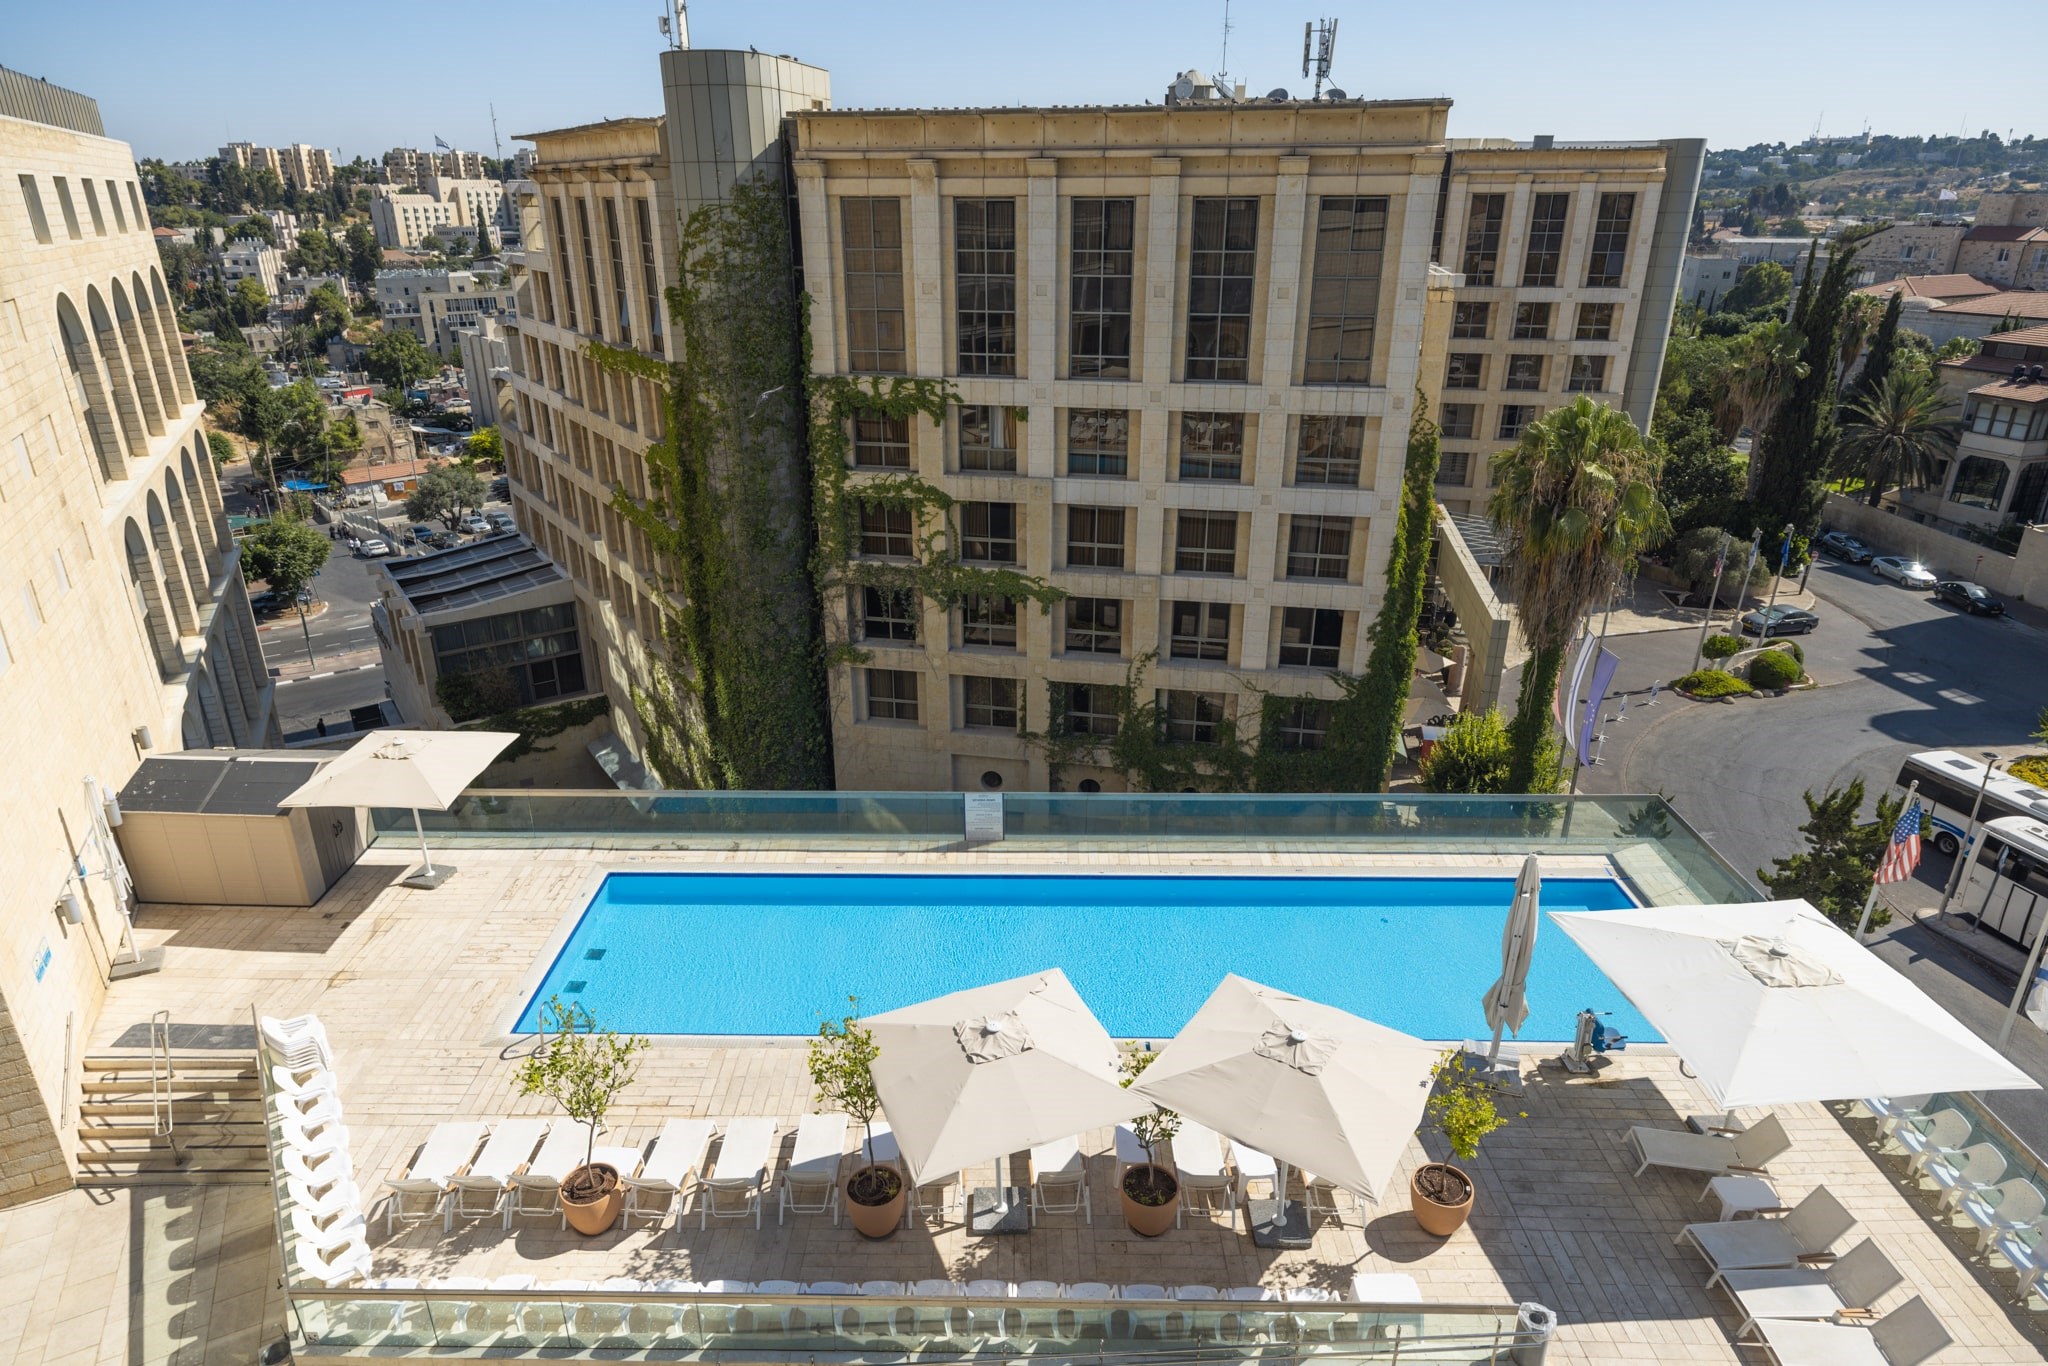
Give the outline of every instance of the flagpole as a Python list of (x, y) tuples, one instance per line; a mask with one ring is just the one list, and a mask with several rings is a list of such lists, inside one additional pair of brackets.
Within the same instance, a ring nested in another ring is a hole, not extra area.
[(1996, 1042), (1995, 1047), (2002, 1052), (2007, 1045), (2021, 1005), (2034, 982), (2042, 959), (2044, 946), (2048, 946), (2048, 916), (2044, 916), (2012, 999), (2007, 1007)]
[[(1864, 942), (1881, 884), (1880, 880), (1896, 836), (1897, 823), (1895, 821), (1893, 831), (1886, 836), (1885, 852), (1875, 873), (1869, 894), (1863, 907), (1855, 935), (1858, 944)], [(1917, 794), (1918, 780), (1916, 779), (1909, 785), (1901, 812), (1901, 821), (1908, 812), (1918, 817)], [(2044, 922), (2048, 922), (2048, 917), (2044, 917)]]

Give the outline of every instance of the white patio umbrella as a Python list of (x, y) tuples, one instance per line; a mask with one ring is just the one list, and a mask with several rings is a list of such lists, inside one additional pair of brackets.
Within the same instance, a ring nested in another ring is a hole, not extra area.
[(1600, 912), (1552, 912), (1551, 916), (1687, 1062), (1724, 1112), (1754, 1106), (1956, 1091), (2031, 1088), (2038, 1085), (1903, 976), (1801, 899), (1747, 904), (1689, 905)]
[(1483, 997), (1484, 1015), (1493, 1033), (1487, 1057), (1489, 1063), (1499, 1057), (1503, 1028), (1512, 1029), (1517, 1036), (1529, 1013), (1526, 997), (1526, 987), (1539, 927), (1540, 869), (1536, 855), (1528, 855), (1517, 878), (1514, 896), (1503, 930), (1501, 974)]
[[(1289, 1167), (1300, 1167), (1374, 1202), (1420, 1123), (1441, 1049), (1353, 1014), (1232, 975), (1223, 981), (1133, 1086), (1134, 1091), (1276, 1158), (1283, 1196)], [(1283, 1208), (1279, 1224), (1290, 1223)]]
[(1060, 969), (1055, 968), (867, 1017), (879, 1052), (872, 1069), (877, 1092), (914, 1184), (1029, 1148), (1120, 1122), (1148, 1109), (1150, 1104), (1121, 1086), (1116, 1046)]
[(436, 887), (456, 870), (445, 864), (437, 869), (431, 859), (419, 814), (421, 809), (447, 810), (468, 786), (518, 735), (505, 732), (381, 730), (370, 732), (339, 757), (323, 766), (311, 779), (277, 802), (280, 807), (375, 807), (411, 809), (424, 866), (403, 880), (407, 886)]

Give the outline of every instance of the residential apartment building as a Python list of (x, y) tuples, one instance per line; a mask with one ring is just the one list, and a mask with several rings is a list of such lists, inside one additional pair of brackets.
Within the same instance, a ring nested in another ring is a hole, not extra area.
[(459, 179), (483, 179), (485, 175), (485, 159), (480, 153), (458, 150), (430, 151), (408, 148), (392, 148), (381, 157), (386, 184), (416, 188), (422, 187), (425, 177), (436, 175)]
[(410, 269), (378, 271), (372, 288), (381, 318), (387, 326), (405, 327), (437, 354), (453, 360), (457, 355), (455, 333), (488, 317), (499, 317), (511, 311), (514, 297), (511, 284), (487, 283), (472, 271)]
[(68, 1186), (77, 1142), (65, 1121), (77, 1093), (76, 1050), (93, 1025), (124, 940), (129, 894), (102, 805), (147, 755), (189, 747), (279, 744), (271, 692), (192, 383), (129, 146), (105, 136), (93, 101), (67, 91), (33, 104), (13, 100), (14, 82), (0, 78), (0, 716), (0, 751), (8, 778), (0, 794), (0, 887), (0, 1094), (0, 1204), (11, 1204)]
[(2042, 310), (2043, 324), (1985, 337), (1977, 354), (1935, 367), (1947, 397), (1957, 404), (1961, 428), (1953, 457), (1940, 462), (1928, 489), (1902, 488), (1898, 494), (1899, 509), (1918, 520), (1991, 530), (2009, 522), (2038, 523), (2048, 519), (2048, 368), (2048, 309)]
[(381, 247), (403, 250), (417, 247), (450, 227), (461, 227), (480, 250), (492, 249), (511, 224), (512, 214), (507, 202), (504, 183), (493, 180), (445, 177), (429, 172), (423, 180), (425, 188), (413, 193), (386, 186), (375, 187), (371, 203), (372, 225)]
[(428, 195), (380, 186), (374, 188), (370, 206), (372, 227), (379, 246), (387, 250), (407, 250), (419, 246), (437, 227), (455, 223), (458, 206)]
[(473, 238), (484, 251), (492, 248), (508, 229), (517, 233), (505, 182), (488, 179), (445, 176), (436, 173), (423, 177), (422, 192), (454, 207), (453, 223), (471, 228)]
[(499, 424), (499, 390), (510, 383), (510, 353), (504, 319), (494, 316), (485, 316), (455, 331), (454, 335), (464, 374), (465, 387), (470, 397), (472, 425), (478, 429)]
[(274, 299), (278, 297), (280, 279), (284, 272), (283, 252), (258, 238), (244, 238), (225, 243), (219, 255), (224, 279), (230, 288), (243, 279), (253, 279), (262, 285), (267, 295)]
[(224, 145), (219, 151), (219, 159), (249, 170), (270, 170), (288, 188), (307, 190), (325, 189), (332, 184), (334, 173), (333, 155), (329, 150), (304, 144), (292, 144), (278, 149), (244, 142)]

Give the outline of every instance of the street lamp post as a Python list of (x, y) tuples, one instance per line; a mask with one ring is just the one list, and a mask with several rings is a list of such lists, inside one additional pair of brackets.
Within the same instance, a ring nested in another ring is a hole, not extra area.
[(1789, 522), (1784, 528), (1779, 571), (1773, 578), (1773, 587), (1762, 618), (1759, 633), (1759, 646), (1763, 645), (1768, 640), (1773, 623), (1772, 614), (1785, 570), (1789, 560), (1790, 543), (1794, 528)]
[(1937, 907), (1937, 914), (1944, 913), (1960, 883), (1963, 871), (1973, 854), (1974, 845), (1978, 837), (1978, 822), (1989, 780), (2000, 760), (1996, 752), (1987, 750), (1980, 753), (1984, 763), (1984, 772), (1971, 811), (1965, 839), (1958, 849), (1951, 872), (1941, 900)]
[(1703, 657), (1704, 644), (1710, 628), (1714, 611), (1718, 603), (1718, 595), (1725, 567), (1730, 536), (1723, 530), (1721, 544), (1717, 551), (1714, 580), (1702, 624), (1691, 672), (1698, 672)]

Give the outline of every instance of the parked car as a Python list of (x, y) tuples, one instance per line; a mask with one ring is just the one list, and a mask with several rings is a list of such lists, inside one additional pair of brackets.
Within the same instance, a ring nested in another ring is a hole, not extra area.
[[(252, 607), (260, 616), (285, 611), (290, 605), (288, 598), (274, 590), (268, 589), (252, 598)], [(310, 605), (314, 600), (314, 595), (309, 587), (301, 590), (298, 595), (298, 601), (301, 606)]]
[(1853, 565), (1867, 563), (1873, 559), (1874, 551), (1859, 539), (1841, 531), (1830, 531), (1819, 538), (1819, 547), (1834, 557)]
[(488, 489), (489, 497), (494, 500), (501, 501), (509, 499), (509, 479), (502, 476), (491, 481)]
[(1819, 618), (1812, 612), (1784, 605), (1778, 605), (1745, 613), (1740, 620), (1741, 629), (1747, 634), (1762, 635), (1768, 622), (1771, 637), (1810, 633), (1818, 624)]
[(472, 513), (464, 517), (460, 525), (461, 531), (468, 534), (478, 535), (487, 534), (490, 530), (490, 525), (481, 514)]
[(1935, 583), (1933, 593), (1936, 599), (1958, 607), (1973, 615), (2003, 616), (2005, 609), (2003, 603), (1980, 585), (1968, 581), (1946, 580)]
[(393, 553), (391, 545), (382, 537), (366, 537), (361, 540), (358, 547), (360, 553), (367, 557), (388, 557)]
[(435, 530), (431, 525), (423, 523), (411, 525), (410, 536), (415, 543), (426, 544), (430, 542)]
[(436, 549), (446, 549), (455, 547), (460, 543), (459, 538), (455, 533), (444, 529), (435, 529), (428, 538), (428, 543)]
[(517, 528), (514, 518), (508, 513), (500, 511), (495, 511), (488, 514), (486, 518), (495, 532), (504, 533), (516, 532)]
[(1923, 563), (1898, 556), (1877, 556), (1870, 561), (1871, 568), (1874, 574), (1910, 588), (1931, 589), (1938, 579)]

